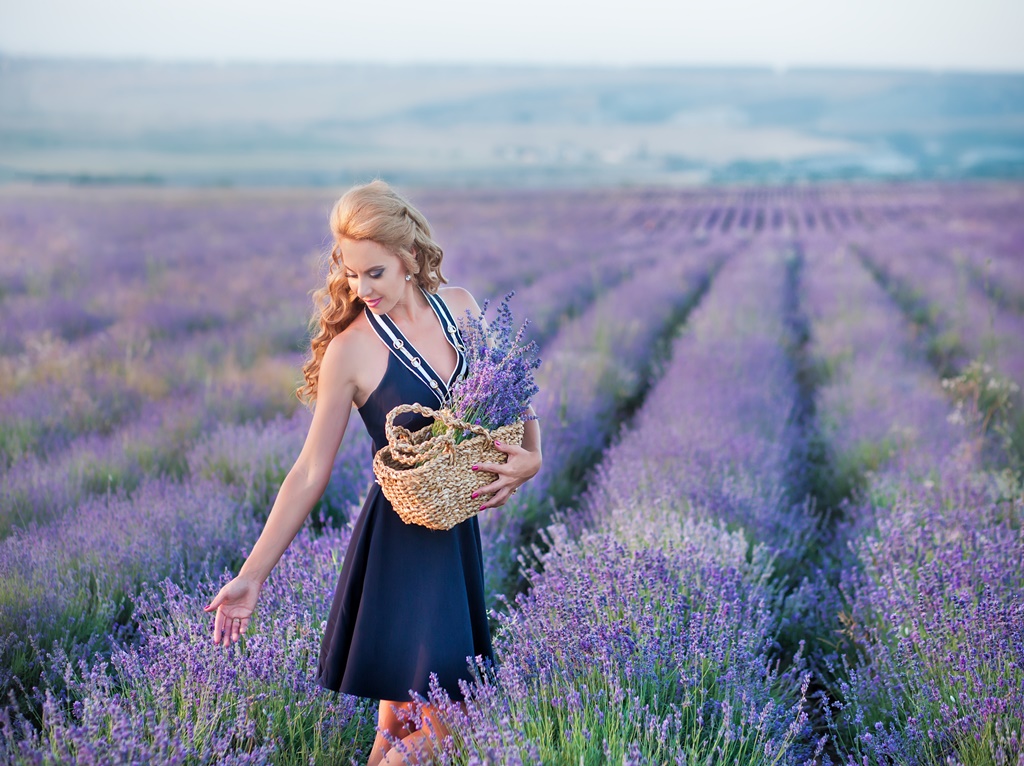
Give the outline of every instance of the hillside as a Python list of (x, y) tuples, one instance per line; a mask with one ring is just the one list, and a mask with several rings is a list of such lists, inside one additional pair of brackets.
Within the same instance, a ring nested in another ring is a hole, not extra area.
[(333, 186), (380, 175), (407, 185), (571, 186), (637, 184), (763, 183), (849, 179), (1021, 178), (1024, 174), (1024, 75), (796, 70), (573, 68), (316, 65), (236, 65), (0, 59), (0, 181), (130, 182), (216, 186), (252, 185)]

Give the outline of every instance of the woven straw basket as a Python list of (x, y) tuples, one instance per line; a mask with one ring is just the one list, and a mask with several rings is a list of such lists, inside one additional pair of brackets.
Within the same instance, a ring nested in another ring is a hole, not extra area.
[[(523, 422), (501, 427), (491, 431), (455, 418), (449, 410), (434, 410), (418, 404), (396, 406), (386, 415), (385, 431), (388, 444), (376, 453), (373, 463), (374, 472), (385, 495), (404, 522), (438, 530), (446, 530), (478, 513), (483, 499), (470, 497), (479, 488), (494, 481), (496, 474), (471, 470), (471, 466), (483, 462), (506, 462), (507, 456), (492, 446), (495, 439), (504, 443), (521, 445), (524, 432)], [(450, 428), (448, 432), (438, 436), (431, 436), (431, 425), (414, 432), (394, 424), (395, 417), (406, 412), (415, 412), (442, 422)], [(476, 435), (456, 444), (452, 428), (469, 431)]]

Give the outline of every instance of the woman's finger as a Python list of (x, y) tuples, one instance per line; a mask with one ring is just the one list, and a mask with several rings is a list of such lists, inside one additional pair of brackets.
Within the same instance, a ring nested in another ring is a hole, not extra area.
[(483, 500), (481, 494), (481, 510), (503, 506), (518, 489), (510, 485), (506, 485), (497, 489), (494, 495), (487, 500)]
[(492, 500), (492, 507), (500, 507), (505, 505), (511, 498), (513, 494), (515, 494), (516, 489), (512, 487), (507, 487)]
[(536, 468), (532, 468), (531, 461), (524, 459), (531, 454), (519, 447), (512, 446), (509, 451), (507, 462), (481, 462), (471, 466), (471, 470), (489, 472), (500, 476), (519, 478), (519, 484), (536, 474)]
[(218, 645), (221, 642), (225, 619), (223, 610), (218, 608), (214, 619), (213, 638), (213, 642)]
[(474, 499), (484, 499), (501, 491), (507, 484), (507, 480), (502, 477), (500, 477), (493, 482), (483, 486), (474, 491), (471, 496)]
[(473, 471), (494, 473), (499, 475), (506, 470), (506, 464), (504, 463), (481, 462), (471, 467)]
[(224, 589), (221, 589), (211, 602), (206, 606), (204, 607), (204, 611), (212, 611), (217, 608), (221, 605), (225, 599)]
[(514, 475), (517, 467), (515, 463), (511, 462), (502, 463), (486, 462), (482, 462), (470, 467), (472, 471), (479, 472), (488, 472), (496, 475), (500, 477)]

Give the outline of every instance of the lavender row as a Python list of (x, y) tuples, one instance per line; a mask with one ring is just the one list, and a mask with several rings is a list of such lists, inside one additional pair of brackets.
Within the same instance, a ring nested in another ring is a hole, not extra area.
[(220, 587), (216, 579), (206, 576), (195, 591), (185, 591), (168, 580), (147, 587), (133, 599), (138, 636), (115, 647), (108, 660), (94, 658), (78, 661), (60, 651), (51, 657), (51, 672), (61, 678), (60, 693), (47, 688), (32, 700), (42, 708), (42, 726), (33, 725), (22, 710), (13, 706), (0, 711), (0, 758), (11, 764), (75, 764), (100, 766), (112, 763), (237, 764), (347, 762), (373, 740), (375, 712), (367, 701), (325, 692), (314, 683), (315, 662), (341, 556), (348, 541), (348, 531), (329, 529), (315, 538), (304, 528), (264, 585), (252, 629), (241, 643), (228, 650), (211, 644), (211, 619), (201, 611)]
[(823, 586), (817, 610), (847, 615), (842, 623), (832, 622), (830, 633), (840, 636), (839, 651), (830, 658), (833, 705), (826, 710), (838, 753), (848, 764), (929, 763), (1011, 763), (1019, 755), (1024, 717), (1024, 657), (1019, 653), (1024, 581), (1016, 564), (1024, 553), (1024, 534), (1012, 520), (1024, 506), (1013, 478), (996, 479), (979, 472), (982, 434), (948, 418), (953, 406), (914, 345), (901, 313), (842, 243), (820, 243), (810, 250), (806, 283), (813, 324), (814, 354), (829, 370), (826, 384), (819, 389), (818, 416), (839, 465), (864, 477), (840, 537), (849, 543), (852, 556), (840, 556), (842, 591), (830, 594)]
[(882, 227), (870, 237), (863, 240), (863, 255), (892, 292), (898, 296), (915, 320), (933, 332), (931, 351), (934, 359), (947, 373), (963, 369), (970, 359), (982, 358), (1019, 385), (1024, 383), (1024, 344), (1019, 343), (1024, 334), (1024, 314), (1007, 305), (1000, 305), (976, 283), (962, 274), (953, 263), (942, 255), (947, 246), (941, 231), (929, 230), (919, 231), (902, 227)]
[(616, 528), (619, 509), (627, 509), (622, 535), (634, 525), (634, 512), (683, 502), (702, 515), (742, 526), (753, 539), (795, 556), (810, 541), (811, 521), (793, 507), (804, 499), (790, 496), (787, 478), (796, 435), (792, 427), (792, 413), (797, 393), (791, 361), (785, 350), (789, 335), (783, 320), (788, 244), (782, 240), (770, 246), (757, 245), (729, 261), (716, 279), (712, 291), (694, 313), (672, 350), (672, 360), (661, 383), (652, 391), (630, 429), (606, 455), (589, 493), (588, 512), (601, 527)]
[[(293, 418), (241, 425), (225, 424), (199, 441), (183, 457), (189, 472), (185, 482), (158, 476), (142, 476), (129, 493), (124, 488), (80, 500), (71, 512), (47, 523), (30, 523), (0, 542), (0, 574), (5, 582), (3, 620), (0, 631), (5, 640), (1, 654), (9, 671), (0, 681), (4, 689), (30, 681), (46, 668), (44, 653), (55, 643), (78, 656), (109, 646), (123, 625), (131, 625), (130, 598), (145, 585), (170, 576), (181, 582), (195, 579), (203, 567), (236, 566), (244, 549), (259, 534), (259, 520), (266, 517), (281, 481), (301, 448), (311, 415), (302, 409)], [(356, 422), (335, 461), (331, 483), (314, 514), (314, 524), (347, 520), (372, 480), (370, 439)]]
[(852, 250), (840, 240), (822, 239), (808, 243), (804, 284), (806, 309), (812, 323), (810, 354), (820, 370), (821, 382), (817, 390), (817, 424), (830, 448), (837, 479), (857, 488), (865, 474), (896, 476), (905, 483), (930, 481), (934, 472), (960, 459), (960, 474), (978, 467), (963, 427), (950, 421), (951, 405), (934, 371), (929, 367), (910, 336), (905, 318), (896, 304), (871, 277)]
[(501, 510), (483, 515), (481, 530), (484, 543), (488, 588), (491, 597), (507, 590), (525, 525), (540, 523), (559, 505), (570, 501), (581, 474), (597, 458), (616, 428), (620, 409), (640, 394), (653, 370), (659, 337), (668, 332), (707, 285), (725, 255), (690, 245), (688, 236), (672, 230), (647, 245), (632, 263), (632, 276), (597, 300), (583, 313), (570, 322), (541, 350), (544, 362), (537, 376), (540, 392), (534, 404), (543, 429), (545, 461), (544, 472), (527, 485), (520, 496)]
[(766, 556), (748, 560), (749, 546), (741, 533), (674, 515), (671, 535), (679, 537), (660, 546), (635, 546), (605, 531), (588, 532), (574, 541), (553, 527), (538, 568), (529, 572), (531, 589), (502, 618), (495, 640), (498, 668), (481, 670), (480, 681), (466, 688), (466, 710), (446, 704), (443, 693), (431, 697), (445, 711), (455, 731), (455, 740), (444, 762), (510, 764), (543, 763), (697, 763), (804, 764), (815, 751), (804, 711), (807, 680), (798, 657), (791, 670), (780, 674), (773, 651), (778, 623), (766, 605), (773, 597), (764, 583), (770, 569)]
[(656, 369), (659, 339), (673, 331), (711, 283), (718, 269), (742, 244), (722, 240), (713, 248), (694, 246), (681, 238), (659, 242), (662, 251), (656, 259), (638, 261), (630, 278), (605, 295), (564, 328), (543, 350), (545, 365), (538, 376), (541, 390), (535, 405), (545, 427), (545, 453), (552, 452), (553, 465), (527, 487), (535, 499), (551, 495), (571, 461), (600, 452), (618, 420), (616, 408), (634, 399), (660, 370)]
[(189, 486), (152, 479), (141, 484), (130, 498), (123, 495), (100, 496), (81, 505), (61, 523), (15, 531), (0, 547), (0, 575), (4, 583), (3, 635), (4, 693), (21, 684), (34, 684), (40, 674), (48, 675), (47, 653), (58, 646), (83, 657), (107, 646), (123, 624), (127, 600), (144, 583), (178, 573), (194, 576), (207, 561), (223, 566), (240, 554), (240, 543), (257, 531), (251, 518), (238, 513), (226, 491), (204, 482)]
[(944, 487), (907, 489), (878, 516), (875, 527), (853, 543), (858, 566), (844, 573), (844, 645), (850, 648), (837, 659), (832, 683), (835, 739), (848, 764), (1020, 763), (1024, 738), (1024, 597), (1024, 581), (1019, 564), (1024, 554), (1024, 534), (1019, 523), (1024, 506), (1019, 485), (1009, 493), (976, 480)]
[[(586, 504), (586, 524), (570, 519), (549, 529), (546, 549), (530, 572), (531, 592), (517, 598), (497, 633), (498, 668), (471, 690), (467, 711), (449, 710), (458, 727), (456, 759), (500, 763), (600, 761), (638, 763), (688, 762), (803, 763), (816, 749), (803, 707), (807, 679), (798, 656), (787, 673), (778, 674), (774, 646), (779, 624), (768, 605), (776, 599), (771, 582), (772, 556), (764, 545), (752, 548), (743, 530), (727, 531), (722, 520), (746, 521), (753, 536), (773, 528), (770, 518), (783, 503), (786, 454), (777, 444), (785, 441), (793, 396), (792, 374), (783, 348), (782, 301), (785, 260), (777, 251), (750, 250), (728, 260), (677, 342), (664, 376), (648, 396), (633, 425), (607, 453)], [(789, 537), (776, 530), (771, 545)], [(741, 501), (708, 503), (711, 496)], [(722, 454), (723, 444), (739, 446)]]
[[(82, 434), (69, 441), (66, 447), (43, 457), (31, 452), (22, 455), (0, 474), (0, 538), (15, 528), (45, 523), (60, 518), (66, 511), (91, 497), (111, 492), (130, 492), (146, 478), (188, 479), (188, 451), (202, 435), (222, 424), (261, 422), (274, 416), (277, 409), (294, 409), (296, 403), (268, 401), (265, 392), (256, 388), (212, 387), (201, 394), (162, 399), (140, 404), (138, 415), (110, 431)], [(40, 421), (33, 416), (26, 419), (28, 423), (39, 425)]]

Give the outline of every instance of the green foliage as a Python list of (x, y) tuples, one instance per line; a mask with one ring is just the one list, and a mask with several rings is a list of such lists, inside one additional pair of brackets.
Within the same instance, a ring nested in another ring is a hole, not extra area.
[(1018, 407), (1020, 390), (1017, 384), (995, 372), (991, 366), (979, 360), (974, 360), (957, 376), (943, 379), (942, 385), (951, 397), (955, 408), (950, 417), (956, 422), (963, 424), (974, 436), (985, 454), (996, 463), (1002, 463), (1019, 472), (1022, 466), (1021, 457), (1024, 452), (1024, 412)]
[(3, 423), (0, 427), (0, 470), (7, 470), (18, 459), (30, 451), (39, 439), (43, 431), (42, 425), (38, 420), (14, 419)]
[(966, 353), (965, 349), (958, 333), (953, 330), (943, 330), (932, 333), (926, 343), (926, 354), (932, 366), (942, 374), (946, 374), (955, 369), (958, 361), (964, 357)]

